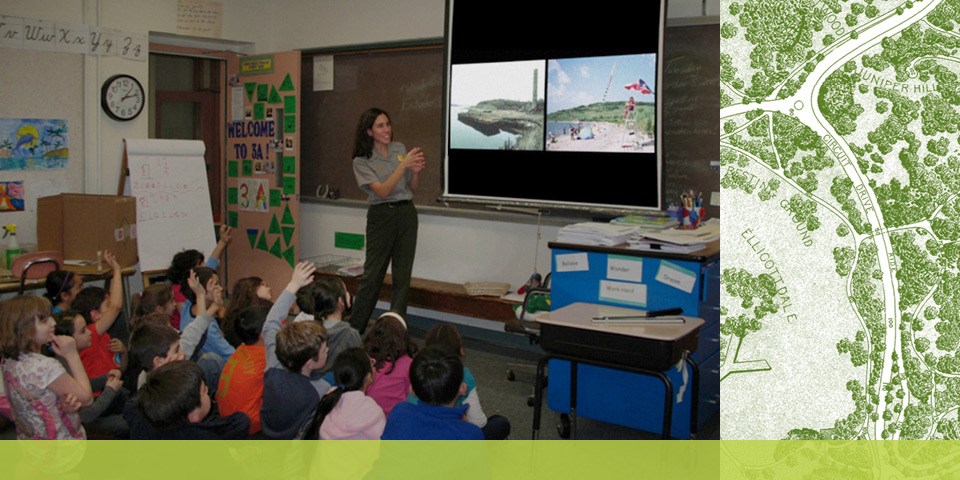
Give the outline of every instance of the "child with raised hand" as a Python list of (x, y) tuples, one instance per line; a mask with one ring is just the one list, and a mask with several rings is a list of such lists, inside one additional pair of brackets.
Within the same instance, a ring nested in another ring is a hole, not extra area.
[(167, 271), (167, 278), (171, 283), (176, 304), (176, 308), (172, 317), (173, 326), (180, 330), (180, 314), (186, 298), (182, 291), (186, 289), (184, 284), (192, 269), (203, 266), (216, 270), (220, 264), (220, 256), (232, 239), (232, 229), (224, 223), (220, 225), (220, 238), (214, 249), (204, 263), (204, 254), (195, 249), (185, 250), (175, 254)]
[(321, 396), (330, 390), (330, 384), (312, 373), (324, 367), (327, 357), (326, 332), (319, 322), (291, 322), (282, 326), (282, 321), (287, 317), (298, 290), (312, 281), (312, 276), (317, 267), (311, 262), (301, 262), (295, 267), (290, 281), (270, 311), (262, 331), (266, 354), (266, 368), (264, 376), (263, 403), (261, 410), (261, 428), (266, 438), (281, 439), (302, 438), (317, 427), (312, 422)]
[(384, 430), (386, 419), (382, 410), (378, 404), (364, 393), (373, 380), (372, 360), (362, 348), (350, 348), (342, 352), (334, 362), (333, 373), (336, 384), (322, 399), (318, 408), (315, 422), (319, 427), (319, 438), (327, 440), (378, 440)]
[(52, 313), (57, 313), (69, 309), (73, 300), (83, 287), (83, 279), (81, 275), (65, 270), (55, 270), (47, 275), (45, 282), (46, 296), (53, 306)]
[[(55, 322), (50, 313), (50, 302), (44, 298), (32, 296), (18, 296), (0, 303), (0, 368), (8, 401), (12, 410), (19, 439), (85, 439), (86, 435), (76, 411), (81, 406), (89, 406), (93, 400), (92, 390), (78, 353), (75, 340), (68, 336), (54, 336)], [(46, 345), (68, 365), (66, 369), (58, 360), (40, 354), (41, 346)]]
[(265, 306), (268, 311), (272, 304), (272, 289), (259, 277), (254, 276), (242, 278), (235, 283), (232, 290), (225, 314), (221, 323), (221, 328), (228, 343), (235, 348), (244, 343), (237, 333), (237, 318), (240, 312), (251, 306), (258, 305)]
[(262, 333), (263, 326), (270, 309), (268, 305), (252, 305), (239, 312), (236, 316), (236, 332), (242, 343), (228, 360), (220, 376), (216, 396), (220, 413), (226, 415), (238, 412), (245, 413), (250, 419), (250, 435), (260, 432), (260, 412), (263, 401), (264, 373), (266, 366), (266, 356)]
[[(203, 303), (199, 300), (200, 292), (189, 285), (190, 279), (182, 285), (186, 301), (181, 311), (180, 332), (184, 332), (201, 310), (206, 310), (216, 317), (223, 304), (223, 290), (218, 276), (214, 270), (206, 267), (199, 267), (191, 270), (191, 275), (195, 275), (200, 285), (205, 286)], [(205, 353), (213, 353), (225, 360), (234, 353), (235, 348), (227, 342), (218, 323), (213, 321), (206, 330), (206, 336), (200, 344), (200, 352)]]
[(396, 404), (405, 401), (410, 387), (410, 366), (417, 349), (407, 331), (406, 321), (397, 312), (384, 312), (367, 332), (363, 340), (363, 347), (374, 362), (375, 377), (373, 383), (367, 388), (367, 394), (379, 404), (387, 417)]
[(223, 417), (210, 416), (211, 408), (210, 394), (203, 378), (203, 373), (197, 365), (188, 361), (178, 360), (167, 363), (151, 372), (139, 393), (133, 408), (127, 410), (127, 417), (130, 423), (132, 439), (163, 440), (197, 440), (214, 439), (218, 440), (247, 439), (250, 421), (242, 412)]
[(360, 347), (362, 343), (360, 335), (350, 324), (343, 319), (344, 312), (350, 307), (351, 298), (340, 278), (331, 276), (317, 276), (314, 281), (300, 289), (297, 293), (297, 304), (301, 312), (294, 321), (315, 320), (320, 321), (326, 330), (328, 336), (327, 343), (329, 350), (327, 365), (319, 373), (324, 375), (331, 370), (334, 363), (340, 352), (350, 348)]
[[(120, 370), (110, 370), (107, 374), (95, 377), (88, 376), (95, 399), (89, 407), (82, 408), (79, 413), (81, 423), (92, 432), (98, 430), (106, 432), (116, 437), (123, 438), (128, 435), (129, 430), (121, 415), (127, 398), (126, 390), (122, 389), (123, 383)], [(92, 335), (82, 315), (72, 310), (54, 314), (55, 323), (55, 335), (71, 336), (76, 342), (77, 350), (81, 352), (92, 345)]]
[[(481, 406), (477, 389), (477, 382), (470, 369), (464, 366), (463, 382), (465, 383), (467, 391), (466, 395), (458, 397), (455, 406), (468, 405), (465, 419), (483, 430), (485, 439), (492, 440), (502, 440), (508, 438), (510, 431), (510, 421), (502, 415), (494, 415), (488, 418), (484, 412)], [(430, 347), (436, 345), (448, 349), (451, 354), (459, 356), (462, 360), (465, 355), (462, 337), (457, 328), (450, 324), (440, 323), (429, 330), (425, 338), (425, 347)], [(415, 403), (420, 400), (412, 393), (408, 400)]]
[(389, 417), (381, 440), (484, 440), (484, 435), (480, 428), (464, 420), (467, 406), (456, 406), (457, 398), (466, 394), (466, 386), (463, 382), (463, 365), (459, 357), (441, 345), (434, 345), (426, 348), (417, 355), (411, 366), (411, 387), (420, 400), (417, 404), (406, 402), (399, 403)]
[(121, 268), (114, 255), (106, 250), (104, 258), (112, 270), (112, 276), (109, 293), (100, 287), (86, 287), (77, 294), (71, 305), (71, 309), (77, 311), (85, 320), (91, 334), (91, 347), (80, 350), (80, 356), (87, 373), (91, 378), (105, 375), (112, 370), (125, 368), (127, 347), (118, 339), (111, 338), (108, 332), (119, 316), (123, 306), (123, 293)]

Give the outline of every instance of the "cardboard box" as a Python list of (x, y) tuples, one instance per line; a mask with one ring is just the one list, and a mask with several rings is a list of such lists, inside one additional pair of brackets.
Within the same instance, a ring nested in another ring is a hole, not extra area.
[[(126, 196), (75, 194), (62, 194), (54, 196), (38, 198), (37, 219), (38, 249), (43, 250), (62, 250), (65, 262), (78, 260), (92, 262), (94, 266), (98, 259), (98, 251), (108, 250), (113, 253), (122, 267), (134, 266), (138, 260), (138, 253), (136, 237), (136, 201), (134, 197)], [(109, 268), (104, 264), (103, 269)]]

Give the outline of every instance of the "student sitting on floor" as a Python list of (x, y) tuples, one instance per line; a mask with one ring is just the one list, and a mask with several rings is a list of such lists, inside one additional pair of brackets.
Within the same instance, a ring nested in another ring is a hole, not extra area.
[(176, 303), (173, 297), (173, 293), (171, 285), (164, 283), (159, 283), (148, 286), (141, 292), (132, 296), (132, 311), (130, 325), (130, 331), (134, 330), (137, 326), (141, 318), (147, 315), (160, 313), (172, 317), (176, 309)]
[(326, 440), (378, 440), (384, 429), (386, 420), (382, 410), (378, 404), (364, 393), (373, 380), (373, 372), (370, 358), (362, 348), (351, 348), (342, 352), (333, 365), (333, 373), (336, 384), (322, 399), (317, 410), (317, 419), (315, 423), (319, 425), (319, 438)]
[(410, 389), (410, 367), (413, 355), (417, 352), (417, 345), (410, 339), (404, 318), (395, 312), (384, 312), (368, 330), (364, 338), (364, 347), (368, 354), (374, 361), (375, 376), (373, 384), (367, 389), (367, 394), (379, 404), (388, 418), (396, 403), (405, 401)]
[(314, 281), (300, 289), (297, 293), (297, 304), (301, 311), (295, 321), (300, 321), (314, 319), (321, 321), (327, 333), (327, 343), (329, 350), (327, 364), (319, 373), (323, 375), (330, 371), (336, 359), (341, 352), (349, 348), (360, 347), (362, 343), (360, 335), (349, 323), (343, 320), (343, 312), (350, 307), (351, 298), (340, 277), (318, 276)]
[(244, 439), (248, 438), (249, 420), (242, 412), (223, 417), (208, 417), (211, 410), (210, 394), (203, 380), (203, 373), (197, 365), (189, 361), (177, 360), (168, 363), (152, 371), (140, 391), (132, 408), (127, 408), (126, 417), (130, 425), (132, 439), (160, 440), (165, 439), (188, 440), (217, 439)]
[[(485, 414), (481, 406), (477, 389), (477, 382), (469, 368), (464, 367), (464, 382), (467, 387), (467, 395), (458, 397), (456, 406), (467, 405), (466, 420), (482, 429), (486, 440), (502, 440), (508, 438), (510, 431), (510, 421), (502, 415), (494, 415), (488, 418)], [(449, 349), (449, 353), (459, 356), (461, 360), (465, 356), (462, 337), (456, 327), (450, 324), (443, 323), (435, 326), (428, 332), (425, 338), (425, 346), (439, 345)], [(420, 400), (412, 393), (407, 400), (415, 403)]]
[[(55, 335), (55, 320), (50, 316), (51, 306), (48, 299), (28, 295), (11, 298), (0, 303), (0, 364), (6, 396), (16, 425), (18, 440), (57, 439), (86, 439), (86, 434), (76, 413), (80, 407), (91, 405), (93, 398), (91, 386), (72, 337)], [(61, 363), (40, 353), (44, 345), (69, 366), (65, 369)]]
[(65, 270), (55, 270), (47, 275), (45, 282), (45, 296), (51, 303), (53, 308), (51, 313), (57, 313), (71, 308), (71, 304), (73, 300), (83, 287), (84, 283), (81, 275)]
[(226, 415), (241, 411), (250, 418), (250, 435), (260, 432), (260, 411), (263, 401), (264, 372), (266, 365), (265, 349), (261, 332), (270, 307), (265, 305), (253, 305), (239, 312), (235, 317), (235, 330), (242, 343), (228, 360), (220, 376), (216, 397), (220, 414)]
[(312, 276), (316, 268), (312, 262), (301, 262), (295, 268), (290, 281), (269, 312), (262, 332), (266, 355), (266, 370), (264, 376), (263, 401), (260, 418), (262, 432), (269, 439), (303, 439), (305, 434), (317, 427), (312, 424), (321, 396), (330, 390), (330, 384), (318, 377), (314, 380), (311, 375), (324, 366), (327, 358), (326, 332), (319, 322), (292, 322), (281, 326), (295, 300), (295, 295), (298, 290), (312, 281)]
[(259, 277), (253, 276), (240, 279), (234, 284), (221, 325), (224, 337), (230, 345), (235, 348), (244, 343), (236, 331), (237, 318), (240, 313), (249, 307), (256, 305), (264, 305), (268, 311), (273, 303), (271, 288)]
[[(89, 378), (95, 397), (93, 404), (88, 407), (82, 408), (79, 412), (81, 422), (89, 433), (100, 431), (118, 438), (127, 438), (129, 430), (122, 416), (123, 409), (127, 398), (127, 390), (121, 388), (123, 383), (120, 377), (120, 370), (114, 369), (103, 375)], [(92, 343), (90, 329), (87, 325), (83, 316), (72, 310), (53, 314), (56, 323), (55, 328), (55, 334), (74, 338), (79, 353), (90, 347)]]
[(420, 352), (412, 362), (410, 370), (410, 381), (414, 392), (420, 400), (418, 404), (403, 402), (397, 404), (388, 418), (384, 432), (381, 438), (385, 440), (484, 440), (484, 435), (480, 428), (464, 420), (467, 405), (456, 407), (457, 398), (466, 394), (466, 386), (463, 382), (463, 365), (459, 357), (440, 346), (430, 346)]
[[(191, 359), (201, 366), (207, 381), (218, 381), (224, 361), (214, 354), (201, 355), (197, 348), (213, 320), (212, 314), (218, 306), (214, 304), (205, 310), (180, 333), (166, 322), (166, 317), (160, 317), (155, 314), (145, 316), (138, 327), (131, 335), (130, 348), (133, 367), (142, 371), (136, 385), (141, 386), (148, 372), (171, 361), (185, 359)], [(205, 302), (205, 289), (201, 287), (195, 273), (192, 273), (187, 282), (200, 302)]]
[(80, 351), (80, 356), (88, 375), (93, 378), (105, 375), (111, 370), (124, 368), (127, 357), (127, 349), (123, 342), (118, 339), (113, 339), (108, 332), (119, 316), (123, 305), (123, 291), (120, 266), (111, 252), (105, 252), (104, 257), (112, 269), (112, 277), (109, 294), (103, 288), (91, 286), (83, 289), (78, 293), (71, 304), (71, 308), (83, 316), (91, 334), (91, 346)]
[(214, 249), (204, 263), (204, 254), (195, 249), (184, 250), (175, 254), (167, 271), (167, 278), (171, 283), (175, 302), (177, 306), (172, 318), (173, 327), (180, 330), (180, 312), (186, 299), (181, 289), (185, 290), (189, 287), (183, 286), (192, 269), (204, 266), (216, 270), (220, 264), (219, 257), (232, 238), (232, 229), (224, 223), (220, 225), (220, 238)]

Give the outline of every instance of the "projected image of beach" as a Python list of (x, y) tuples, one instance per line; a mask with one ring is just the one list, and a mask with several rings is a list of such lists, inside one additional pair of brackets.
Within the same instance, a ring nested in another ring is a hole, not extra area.
[(451, 76), (450, 148), (461, 149), (506, 150), (544, 150), (544, 93), (546, 80), (545, 61), (532, 61), (452, 65)]
[(548, 61), (547, 125), (546, 150), (553, 151), (630, 152), (654, 152), (656, 143), (656, 54), (560, 59)]

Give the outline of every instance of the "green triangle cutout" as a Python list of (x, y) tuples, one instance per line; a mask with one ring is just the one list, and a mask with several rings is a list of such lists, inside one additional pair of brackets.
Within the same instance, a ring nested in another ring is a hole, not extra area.
[(279, 234), (281, 233), (280, 226), (278, 222), (277, 217), (276, 215), (273, 215), (269, 229), (269, 233), (274, 234)]
[(256, 246), (256, 248), (260, 249), (264, 251), (267, 251), (268, 249), (266, 237), (266, 233), (265, 232), (261, 234)]
[(255, 248), (256, 241), (258, 233), (259, 233), (257, 229), (247, 229), (247, 234), (251, 249)]
[(280, 238), (277, 238), (272, 246), (269, 251), (271, 254), (278, 258), (282, 258), (282, 253), (280, 243)]
[(295, 225), (295, 223), (290, 210), (289, 205), (286, 205), (281, 224), (286, 225)]
[(296, 227), (289, 226), (283, 226), (282, 228), (284, 243), (289, 246)]
[(253, 96), (256, 90), (256, 88), (257, 84), (254, 82), (244, 83), (244, 87), (247, 95), (248, 101), (253, 101)]
[(277, 104), (282, 102), (282, 100), (277, 90), (274, 86), (271, 86), (271, 90), (269, 96), (269, 103), (273, 104)]
[(287, 261), (288, 264), (292, 267), (294, 267), (295, 263), (294, 247), (292, 246), (283, 252), (283, 259)]
[(294, 91), (295, 89), (289, 72), (285, 77), (279, 89), (281, 91)]

